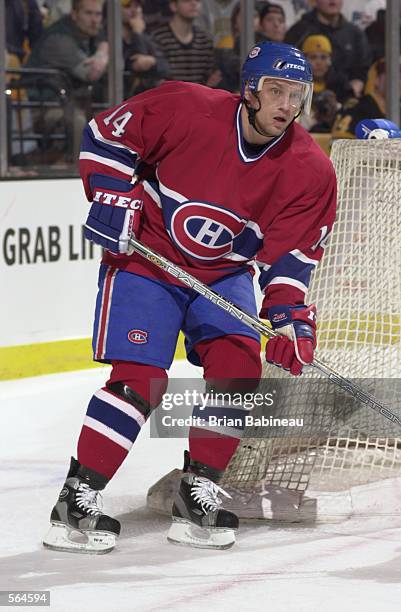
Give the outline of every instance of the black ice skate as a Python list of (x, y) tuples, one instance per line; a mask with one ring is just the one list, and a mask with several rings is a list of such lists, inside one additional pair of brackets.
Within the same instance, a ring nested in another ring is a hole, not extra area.
[(71, 458), (70, 469), (58, 500), (51, 513), (51, 527), (43, 542), (44, 546), (54, 550), (83, 553), (101, 554), (109, 552), (115, 547), (116, 539), (120, 532), (120, 522), (102, 513), (100, 504), (101, 498), (99, 491), (103, 489), (108, 481), (104, 476), (79, 464), (77, 460)]
[(225, 491), (214, 482), (205, 477), (187, 471), (183, 476), (172, 509), (172, 517), (173, 521), (167, 536), (168, 541), (175, 544), (191, 546), (198, 548), (221, 549), (230, 548), (235, 542), (235, 531), (238, 527), (238, 517), (234, 514), (219, 507), (223, 504), (218, 494), (230, 497)]

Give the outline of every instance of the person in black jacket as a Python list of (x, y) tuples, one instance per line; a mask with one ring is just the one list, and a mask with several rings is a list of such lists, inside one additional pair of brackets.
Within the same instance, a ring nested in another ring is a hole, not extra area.
[[(373, 62), (385, 56), (385, 30), (386, 10), (382, 9), (377, 11), (376, 18), (366, 29), (365, 31), (372, 53), (372, 60)], [(401, 33), (401, 19), (400, 21), (400, 35)]]
[(305, 15), (288, 30), (284, 41), (301, 49), (305, 37), (314, 34), (321, 34), (327, 36), (331, 43), (333, 51), (332, 58), (332, 64), (334, 69), (339, 72), (344, 72), (350, 81), (354, 94), (357, 98), (361, 97), (368, 70), (371, 63), (370, 48), (365, 33), (346, 19), (341, 12), (343, 0), (316, 0), (316, 7)]
[(124, 94), (126, 98), (146, 90), (159, 85), (168, 74), (168, 63), (161, 52), (153, 42), (151, 38), (145, 31), (146, 24), (143, 15), (143, 6), (141, 0), (121, 0), (123, 25), (123, 51), (125, 76), (124, 89)]
[(26, 49), (25, 44), (28, 42), (31, 49), (38, 40), (43, 32), (42, 16), (36, 0), (6, 0), (5, 4), (6, 16), (6, 44), (7, 52), (16, 56), (21, 63), (26, 57)]

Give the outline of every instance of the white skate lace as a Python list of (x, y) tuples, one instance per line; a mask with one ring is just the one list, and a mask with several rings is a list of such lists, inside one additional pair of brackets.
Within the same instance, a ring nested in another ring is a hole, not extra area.
[(83, 509), (89, 514), (94, 515), (98, 515), (102, 514), (102, 500), (100, 492), (96, 490), (91, 489), (88, 484), (84, 483), (80, 483), (79, 487), (76, 494), (76, 502), (77, 506)]
[(195, 477), (191, 487), (191, 495), (201, 506), (202, 510), (206, 513), (210, 511), (216, 511), (222, 503), (222, 501), (218, 496), (220, 493), (226, 497), (231, 499), (231, 496), (214, 482), (202, 477)]

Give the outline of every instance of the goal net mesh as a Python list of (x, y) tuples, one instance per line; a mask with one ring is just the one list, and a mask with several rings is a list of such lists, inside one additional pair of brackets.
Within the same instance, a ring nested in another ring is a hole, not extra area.
[[(401, 288), (401, 140), (338, 140), (333, 145), (331, 156), (337, 175), (339, 192), (337, 220), (323, 258), (314, 275), (307, 301), (316, 303), (318, 308), (318, 357), (345, 377), (354, 380), (400, 416), (401, 394), (401, 353), (400, 330)], [(311, 489), (325, 491), (341, 491), (357, 484), (364, 484), (399, 475), (401, 466), (401, 441), (400, 428), (323, 379), (311, 367), (299, 381), (267, 363), (259, 391), (276, 393), (278, 398), (271, 415), (303, 420), (303, 428), (267, 427), (249, 426), (225, 474), (222, 486), (253, 492), (269, 485), (301, 492)]]

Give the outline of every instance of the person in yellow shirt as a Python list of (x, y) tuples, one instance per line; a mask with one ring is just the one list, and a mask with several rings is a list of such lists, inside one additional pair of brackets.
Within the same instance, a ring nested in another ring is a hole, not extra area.
[(383, 58), (376, 61), (369, 70), (363, 96), (359, 101), (355, 99), (350, 99), (338, 115), (334, 124), (332, 131), (333, 138), (355, 138), (355, 128), (359, 121), (363, 119), (381, 119), (386, 118), (386, 103), (385, 99), (386, 83), (386, 63)]
[(314, 86), (314, 95), (320, 94), (326, 90), (330, 90), (334, 92), (338, 101), (342, 103), (352, 95), (352, 88), (345, 74), (337, 71), (334, 71), (332, 67), (332, 46), (329, 38), (323, 35), (310, 35), (305, 38), (301, 48), (311, 65), (313, 74)]
[(325, 35), (311, 35), (306, 37), (302, 45), (302, 50), (312, 67), (313, 77), (313, 89), (312, 112), (307, 125), (303, 123), (303, 127), (313, 132), (321, 132), (326, 133), (330, 132), (340, 106), (347, 99), (352, 95), (352, 89), (345, 75), (333, 70), (331, 61), (332, 53), (332, 48), (330, 40)]

